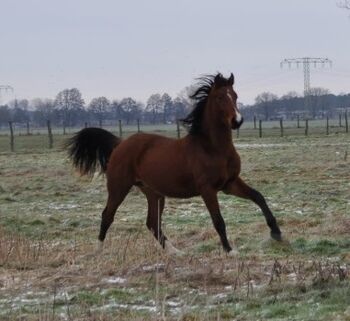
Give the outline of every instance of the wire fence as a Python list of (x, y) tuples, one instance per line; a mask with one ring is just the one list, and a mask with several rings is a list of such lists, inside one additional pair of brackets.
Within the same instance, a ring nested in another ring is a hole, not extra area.
[[(286, 121), (282, 119), (273, 121), (265, 121), (254, 119), (254, 121), (244, 123), (239, 130), (235, 130), (234, 137), (237, 139), (251, 138), (280, 137), (295, 136), (328, 135), (342, 133), (349, 133), (348, 116), (346, 112), (337, 119), (309, 120), (304, 120)], [(62, 148), (64, 140), (83, 127), (60, 128), (58, 127), (52, 127), (49, 120), (46, 127), (38, 127), (30, 123), (19, 123), (9, 122), (8, 127), (4, 127), (0, 128), (0, 152), (6, 152), (10, 151), (14, 152), (21, 151), (56, 149)], [(103, 128), (112, 132), (123, 139), (133, 134), (140, 132), (160, 134), (168, 137), (177, 138), (184, 137), (187, 133), (186, 129), (181, 126), (179, 122), (171, 124), (156, 124), (154, 125), (137, 123), (132, 125), (124, 124), (120, 120), (114, 125), (102, 126)], [(90, 124), (86, 123), (84, 127), (90, 127)]]

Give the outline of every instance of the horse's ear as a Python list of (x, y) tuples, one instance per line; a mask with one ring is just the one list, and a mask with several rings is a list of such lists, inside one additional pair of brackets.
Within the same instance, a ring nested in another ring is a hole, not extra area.
[(232, 72), (228, 80), (230, 86), (233, 86), (234, 82), (234, 76)]
[(215, 77), (214, 79), (214, 83), (217, 85), (221, 85), (222, 83), (222, 81), (223, 77), (221, 73), (218, 73)]

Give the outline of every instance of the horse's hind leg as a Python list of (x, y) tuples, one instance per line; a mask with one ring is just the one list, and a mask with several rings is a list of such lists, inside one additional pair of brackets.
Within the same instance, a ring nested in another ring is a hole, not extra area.
[(224, 193), (234, 195), (243, 198), (252, 200), (255, 203), (260, 207), (266, 220), (267, 224), (271, 230), (271, 237), (274, 239), (279, 241), (282, 240), (281, 236), (281, 232), (279, 228), (275, 218), (272, 213), (265, 200), (265, 199), (261, 193), (248, 186), (239, 176), (238, 178), (228, 184), (223, 191)]
[(115, 214), (117, 209), (123, 201), (130, 190), (131, 186), (132, 185), (128, 186), (119, 186), (118, 189), (109, 189), (109, 192), (107, 204), (105, 208), (102, 213), (102, 217), (100, 229), (99, 237), (98, 237), (102, 244), (106, 236), (106, 234), (109, 228), (113, 222)]
[(162, 214), (164, 209), (165, 201), (164, 196), (160, 195), (145, 187), (141, 187), (141, 191), (145, 194), (148, 202), (148, 212), (147, 219), (146, 223), (147, 227), (158, 241), (164, 250), (170, 254), (181, 254), (181, 251), (180, 251), (174, 247), (163, 233), (161, 225)]

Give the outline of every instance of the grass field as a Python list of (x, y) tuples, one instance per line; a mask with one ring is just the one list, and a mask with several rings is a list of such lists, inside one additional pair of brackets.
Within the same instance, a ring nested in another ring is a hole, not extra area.
[[(242, 159), (242, 177), (265, 195), (280, 224), (286, 240), (280, 244), (268, 238), (269, 231), (259, 210), (250, 202), (221, 194), (219, 198), (229, 237), (237, 245), (240, 255), (236, 258), (227, 257), (223, 252), (209, 216), (200, 198), (185, 200), (167, 199), (164, 217), (164, 230), (176, 247), (186, 252), (186, 256), (175, 258), (164, 255), (145, 226), (147, 208), (145, 199), (137, 189), (133, 190), (117, 212), (116, 219), (107, 236), (104, 253), (96, 253), (100, 216), (106, 197), (105, 178), (100, 176), (91, 181), (80, 177), (73, 171), (64, 151), (44, 148), (45, 135), (19, 136), (16, 153), (8, 152), (8, 136), (0, 136), (0, 320), (180, 320), (184, 321), (205, 320), (350, 320), (350, 134), (323, 135), (278, 137), (273, 135), (260, 139), (249, 136), (236, 140), (236, 145)], [(62, 142), (63, 136), (57, 136), (56, 143)], [(177, 135), (175, 130), (168, 135)]]

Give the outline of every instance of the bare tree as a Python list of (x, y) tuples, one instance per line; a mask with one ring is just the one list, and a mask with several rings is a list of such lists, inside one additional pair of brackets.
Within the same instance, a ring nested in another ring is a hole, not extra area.
[(328, 89), (320, 87), (313, 87), (315, 88), (310, 88), (309, 92), (311, 107), (312, 118), (315, 119), (317, 115), (317, 111), (321, 111), (321, 117), (323, 118), (325, 115), (325, 100), (323, 96), (329, 95), (331, 93)]
[(342, 8), (350, 10), (350, 0), (342, 0), (342, 1), (338, 3), (338, 5), (341, 9)]
[(270, 92), (264, 92), (260, 94), (255, 98), (255, 100), (256, 104), (261, 106), (264, 108), (265, 118), (266, 122), (269, 118), (269, 106), (271, 102), (278, 99), (278, 97), (274, 94)]
[(11, 119), (10, 110), (8, 106), (6, 105), (2, 105), (4, 106), (0, 106), (0, 126), (3, 125), (7, 125), (8, 121), (12, 120)]
[(75, 88), (70, 89), (65, 89), (57, 94), (55, 101), (55, 107), (60, 111), (63, 123), (64, 133), (65, 134), (67, 125), (73, 125), (79, 118), (80, 111), (83, 111), (84, 101), (81, 94), (79, 90)]
[(56, 120), (55, 117), (55, 113), (54, 102), (50, 99), (45, 99), (37, 98), (32, 100), (30, 104), (31, 106), (34, 110), (34, 121), (35, 121), (41, 125), (45, 125), (48, 120), (52, 121)]
[(295, 110), (299, 100), (302, 97), (295, 91), (290, 91), (280, 97), (280, 105), (279, 109), (284, 112), (284, 113), (287, 118), (289, 117), (293, 117), (295, 114)]
[(300, 95), (295, 91), (290, 91), (286, 93), (287, 94), (282, 95), (280, 99), (283, 100), (287, 99), (291, 99), (300, 97)]
[(183, 118), (187, 115), (186, 114), (190, 112), (191, 106), (188, 100), (178, 96), (173, 101), (172, 108), (174, 120), (178, 120)]
[(12, 100), (14, 101), (9, 102), (9, 106), (11, 109), (12, 120), (16, 122), (22, 123), (30, 121), (29, 120), (29, 103), (27, 99), (23, 99), (19, 100), (17, 99)]
[(132, 98), (128, 97), (121, 100), (120, 105), (121, 109), (122, 107), (123, 114), (127, 124), (128, 124), (133, 121), (136, 121), (140, 116), (142, 112), (142, 104), (137, 102)]
[(97, 98), (93, 98), (89, 105), (89, 111), (97, 118), (99, 122), (99, 126), (102, 127), (102, 123), (109, 108), (110, 104), (109, 100), (105, 97), (99, 97)]
[(169, 94), (165, 93), (164, 93), (161, 98), (162, 103), (163, 107), (163, 121), (165, 125), (169, 120), (170, 120), (172, 112), (173, 103), (172, 99)]
[(114, 119), (119, 120), (123, 118), (124, 117), (122, 108), (119, 101), (117, 100), (113, 100), (109, 107), (109, 112), (113, 120)]
[(162, 100), (160, 94), (152, 94), (147, 101), (146, 107), (146, 111), (151, 117), (151, 123), (153, 123), (153, 124), (160, 121), (160, 115), (162, 114), (163, 110), (163, 105)]

